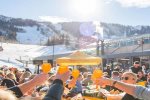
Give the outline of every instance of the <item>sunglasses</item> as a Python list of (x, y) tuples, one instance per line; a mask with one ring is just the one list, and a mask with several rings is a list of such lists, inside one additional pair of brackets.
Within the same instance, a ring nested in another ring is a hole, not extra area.
[[(121, 77), (121, 80), (129, 80), (129, 77)], [(131, 80), (136, 80), (134, 78)]]

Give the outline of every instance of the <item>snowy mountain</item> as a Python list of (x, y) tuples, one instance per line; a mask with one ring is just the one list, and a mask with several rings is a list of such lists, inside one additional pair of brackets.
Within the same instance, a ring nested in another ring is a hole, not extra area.
[[(135, 35), (137, 35), (150, 34), (150, 26), (146, 26), (140, 25), (134, 26), (124, 25), (118, 24), (108, 23), (100, 22), (98, 23), (99, 25), (103, 30), (103, 38), (106, 39), (115, 39), (127, 37), (131, 37)], [(92, 26), (93, 22), (65, 22), (60, 24), (62, 24), (62, 29), (72, 34), (75, 34), (75, 36), (79, 37), (84, 34), (85, 35), (89, 35), (84, 33), (86, 33), (91, 32), (90, 34), (92, 35), (92, 31), (94, 35), (94, 32), (92, 30)], [(84, 23), (84, 30), (81, 30), (81, 28)]]
[[(72, 47), (73, 48), (79, 48), (83, 46), (85, 46), (85, 44), (89, 44), (94, 42), (98, 40), (91, 37), (96, 34), (95, 33), (97, 26), (93, 26), (93, 22), (62, 22), (57, 24), (53, 24), (50, 22), (41, 22), (29, 19), (13, 18), (0, 15), (0, 41), (14, 43), (28, 44), (43, 45), (60, 45), (64, 44), (68, 46), (68, 45)], [(103, 39), (117, 39), (127, 37), (131, 37), (135, 35), (137, 35), (150, 34), (150, 26), (144, 26), (140, 25), (136, 26), (127, 26), (119, 24), (114, 24), (101, 22), (97, 22), (99, 23), (99, 26), (98, 27), (102, 29), (101, 33), (99, 30), (99, 33), (103, 34)]]
[(7, 17), (2, 15), (0, 15), (0, 20), (2, 20), (6, 22), (10, 21), (12, 18), (11, 17)]
[[(37, 31), (37, 27), (35, 26), (31, 27), (27, 26), (28, 27), (22, 27), (23, 31), (24, 30), (26, 31), (22, 33), (23, 32), (17, 32), (16, 37), (16, 38), (19, 43), (28, 44), (46, 44), (48, 39), (49, 38), (45, 35), (47, 34), (41, 34), (41, 32), (39, 31)], [(50, 32), (49, 34), (51, 34)]]
[(2, 16), (0, 16), (0, 40), (4, 42), (12, 42), (26, 44), (31, 44), (46, 45), (48, 41), (49, 37), (51, 37), (51, 36), (56, 34), (55, 28), (56, 24), (53, 28), (52, 26), (53, 26), (50, 22), (48, 23), (44, 22), (40, 22), (28, 19), (14, 18)]
[[(95, 33), (96, 26), (93, 26), (93, 22), (62, 22), (57, 24), (53, 24), (49, 22), (41, 22), (29, 19), (13, 18), (0, 15), (0, 38), (1, 46), (3, 49), (3, 51), (0, 51), (0, 67), (4, 65), (6, 65), (10, 67), (12, 66), (22, 68), (23, 65), (24, 67), (24, 62), (19, 62), (22, 61), (29, 61), (37, 57), (44, 56), (52, 55), (53, 53), (53, 45), (55, 46), (54, 50), (54, 54), (58, 54), (68, 52), (82, 48), (86, 48), (88, 44), (89, 45), (96, 43), (97, 39), (92, 37)], [(150, 26), (144, 26), (140, 25), (136, 26), (127, 26), (118, 24), (100, 23), (99, 21), (99, 25), (101, 25), (97, 27), (103, 29), (103, 39), (110, 39), (110, 40), (119, 38), (130, 37), (136, 35), (150, 34)], [(43, 45), (44, 46), (39, 46), (39, 45)], [(14, 43), (16, 44), (11, 44)], [(32, 66), (34, 65), (29, 65)]]
[[(54, 45), (63, 45), (63, 44), (67, 45), (71, 44), (69, 42), (70, 40), (74, 41), (71, 43), (72, 46), (75, 45), (76, 41), (73, 40), (77, 39), (76, 40), (78, 39), (76, 38), (70, 34), (60, 28), (62, 28), (62, 25), (60, 24), (53, 24), (49, 22), (41, 22), (29, 19), (14, 18), (3, 16), (1, 14), (0, 19), (0, 41), (4, 42), (13, 43), (29, 44), (34, 45), (49, 45), (47, 46)], [(73, 46), (72, 48), (74, 48)]]

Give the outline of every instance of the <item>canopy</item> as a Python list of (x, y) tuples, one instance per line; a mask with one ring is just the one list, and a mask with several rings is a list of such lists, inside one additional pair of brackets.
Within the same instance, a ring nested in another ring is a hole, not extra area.
[(101, 63), (102, 61), (103, 60), (99, 57), (95, 57), (90, 55), (84, 54), (86, 53), (79, 51), (77, 51), (73, 53), (66, 57), (63, 57), (56, 59), (56, 63), (62, 65), (97, 65)]

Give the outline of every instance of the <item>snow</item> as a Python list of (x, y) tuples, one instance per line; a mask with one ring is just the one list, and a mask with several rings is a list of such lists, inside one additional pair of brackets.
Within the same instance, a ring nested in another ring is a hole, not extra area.
[(61, 31), (62, 29), (62, 25), (60, 24), (54, 24), (55, 28), (57, 31)]
[(134, 27), (134, 28), (138, 30), (141, 30), (142, 28), (143, 27), (139, 25)]
[(0, 67), (5, 65), (11, 67), (15, 67), (20, 68), (24, 65), (23, 64), (16, 60), (12, 58), (12, 59), (6, 57), (2, 57), (1, 59), (0, 57)]
[(2, 20), (6, 22), (10, 21), (12, 18), (11, 17), (7, 17), (2, 15), (0, 15), (0, 20)]
[[(28, 27), (30, 26), (26, 27), (20, 27), (26, 31), (23, 33), (19, 32), (17, 33), (17, 37), (16, 37), (19, 42), (19, 43), (28, 44), (40, 44), (38, 45), (42, 44), (45, 44), (47, 42), (48, 38), (47, 34), (42, 34), (40, 29), (38, 32), (37, 27), (38, 26)], [(41, 29), (43, 29), (42, 27)], [(45, 31), (44, 33), (46, 33)]]
[[(20, 69), (21, 67), (21, 69), (25, 67), (26, 67), (26, 61), (28, 61), (32, 64), (28, 65), (28, 66), (33, 69), (36, 66), (31, 63), (32, 59), (36, 58), (37, 57), (52, 55), (53, 53), (53, 47), (51, 46), (39, 46), (40, 44), (42, 45), (47, 43), (48, 37), (52, 35), (53, 34), (53, 30), (46, 25), (48, 24), (39, 23), (39, 27), (37, 26), (29, 27), (31, 26), (15, 26), (23, 29), (23, 32), (17, 32), (16, 40), (21, 44), (2, 43), (2, 45), (3, 51), (0, 51), (0, 56), (1, 54), (0, 61), (0, 67), (4, 66), (5, 65), (9, 67), (16, 67)], [(71, 50), (67, 49), (65, 45), (56, 45), (58, 46), (54, 46), (54, 54), (61, 54), (69, 51)], [(60, 25), (56, 25), (54, 26), (58, 29), (61, 29)], [(31, 45), (26, 45), (29, 44)]]
[[(42, 56), (46, 56), (51, 55), (53, 51), (53, 47), (51, 46), (46, 46), (32, 45), (16, 44), (6, 43), (2, 43), (3, 51), (0, 51), (0, 56), (1, 54), (0, 61), (0, 67), (4, 66), (5, 65), (9, 66), (7, 67), (11, 67), (24, 68), (22, 67), (26, 65), (22, 64), (26, 62), (18, 62), (21, 60), (26, 61), (30, 61), (35, 58), (38, 57)], [(60, 54), (71, 51), (64, 46), (66, 45), (56, 45), (58, 46), (54, 46), (54, 52), (55, 50), (54, 54)], [(29, 67), (31, 67), (33, 70), (34, 65), (30, 64)]]
[[(53, 54), (53, 46), (38, 46), (38, 47), (30, 49), (31, 50), (26, 50), (28, 56), (32, 57), (33, 58), (40, 56), (44, 56), (51, 55)], [(58, 46), (54, 46), (54, 54), (58, 54), (64, 53), (68, 51), (71, 51), (69, 50), (63, 45), (56, 45)]]

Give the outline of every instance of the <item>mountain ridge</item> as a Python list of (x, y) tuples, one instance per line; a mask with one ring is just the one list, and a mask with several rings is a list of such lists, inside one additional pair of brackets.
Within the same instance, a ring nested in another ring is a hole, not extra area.
[[(55, 45), (60, 44), (73, 45), (78, 47), (80, 45), (76, 44), (82, 42), (88, 43), (96, 41), (96, 39), (94, 39), (91, 37), (97, 33), (95, 32), (97, 26), (93, 26), (93, 22), (59, 22), (61, 23), (54, 24), (50, 22), (42, 22), (30, 19), (14, 18), (1, 15), (0, 16), (0, 41), (5, 42), (12, 42), (26, 44), (48, 45)], [(102, 32), (96, 32), (98, 33), (103, 33), (103, 37), (101, 36), (102, 39), (115, 39), (131, 37), (133, 36), (146, 34), (150, 34), (150, 26), (140, 25), (134, 26), (128, 25), (124, 25), (113, 23), (98, 22), (99, 24), (98, 28), (99, 27), (103, 29), (103, 31)]]

